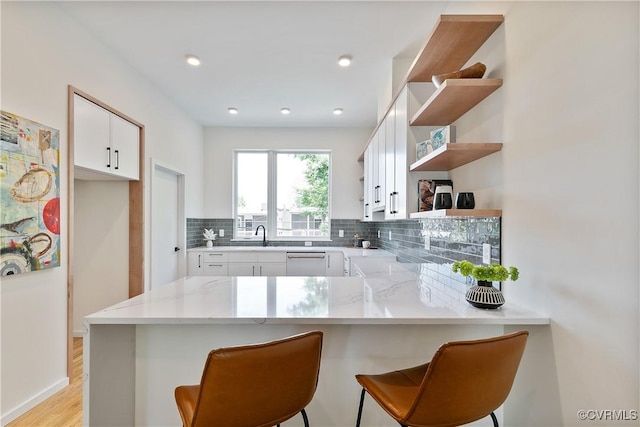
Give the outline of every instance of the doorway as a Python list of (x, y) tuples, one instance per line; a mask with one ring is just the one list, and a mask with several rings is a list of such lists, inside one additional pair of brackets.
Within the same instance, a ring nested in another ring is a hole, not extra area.
[(149, 283), (149, 290), (153, 289), (176, 280), (186, 275), (186, 257), (185, 250), (186, 238), (184, 205), (185, 201), (184, 192), (184, 181), (185, 175), (175, 169), (152, 160), (151, 195), (151, 277)]

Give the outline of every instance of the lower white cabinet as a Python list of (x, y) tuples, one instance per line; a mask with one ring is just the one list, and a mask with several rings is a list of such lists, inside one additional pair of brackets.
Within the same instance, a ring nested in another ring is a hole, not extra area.
[(244, 251), (242, 252), (235, 252), (229, 253), (228, 276), (286, 276), (286, 252), (272, 252)]
[[(193, 276), (287, 276), (287, 253), (275, 251), (262, 252), (258, 251), (225, 251), (193, 250), (188, 252), (188, 275)], [(344, 254), (340, 251), (327, 251), (326, 256), (326, 277), (339, 277), (344, 276)]]
[(224, 252), (198, 251), (190, 251), (188, 254), (188, 270), (187, 274), (190, 276), (228, 276), (228, 253)]
[(338, 251), (330, 251), (326, 252), (327, 256), (326, 277), (341, 277), (345, 275), (344, 266), (344, 256), (342, 252)]

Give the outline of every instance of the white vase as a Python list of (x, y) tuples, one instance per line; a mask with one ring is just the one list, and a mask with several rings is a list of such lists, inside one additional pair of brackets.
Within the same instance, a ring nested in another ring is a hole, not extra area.
[(212, 240), (207, 240), (206, 246), (207, 248), (211, 248), (213, 247), (213, 243)]

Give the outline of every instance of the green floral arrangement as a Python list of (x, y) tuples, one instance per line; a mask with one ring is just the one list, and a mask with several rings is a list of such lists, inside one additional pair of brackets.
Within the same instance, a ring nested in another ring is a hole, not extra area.
[(471, 276), (479, 281), (486, 281), (490, 282), (497, 281), (504, 281), (509, 279), (513, 281), (517, 280), (519, 276), (519, 270), (515, 267), (511, 266), (508, 268), (498, 264), (483, 265), (476, 265), (466, 260), (456, 261), (453, 263), (452, 270), (455, 273), (459, 272), (464, 276)]

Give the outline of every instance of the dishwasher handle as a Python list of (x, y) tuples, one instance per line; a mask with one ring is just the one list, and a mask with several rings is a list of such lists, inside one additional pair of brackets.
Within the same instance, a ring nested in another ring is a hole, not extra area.
[(325, 258), (325, 254), (324, 252), (321, 252), (317, 253), (287, 253), (287, 258), (290, 259), (323, 259)]

